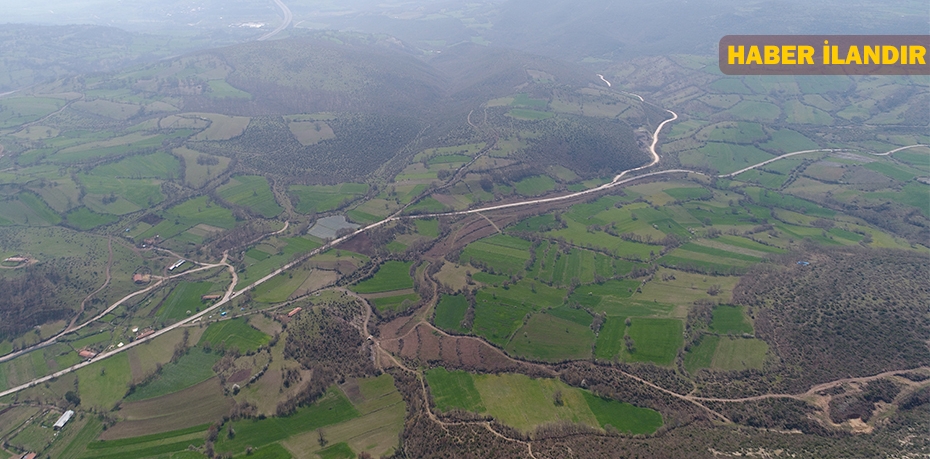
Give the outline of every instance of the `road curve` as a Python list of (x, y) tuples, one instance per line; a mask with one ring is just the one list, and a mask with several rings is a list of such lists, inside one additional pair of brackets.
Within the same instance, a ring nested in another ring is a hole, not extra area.
[[(28, 383), (0, 392), (0, 398), (61, 376), (155, 338), (177, 328), (199, 320), (207, 314), (227, 304), (250, 289), (262, 284), (311, 257), (330, 249), (346, 241), (359, 234), (395, 221), (404, 219), (467, 215), (482, 212), (561, 201), (605, 190), (643, 178), (665, 174), (684, 173), (711, 176), (703, 172), (685, 169), (670, 169), (643, 174), (623, 179), (626, 174), (651, 167), (659, 163), (660, 158), (655, 149), (660, 132), (666, 124), (677, 119), (678, 115), (670, 110), (665, 110), (673, 116), (659, 124), (656, 129), (649, 149), (653, 159), (649, 164), (625, 171), (615, 176), (611, 182), (587, 190), (549, 198), (531, 200), (491, 206), (461, 211), (405, 216), (392, 216), (359, 229), (345, 236), (334, 239), (309, 252), (238, 291), (233, 291), (236, 279), (221, 300), (200, 312), (174, 324), (159, 330), (147, 337), (98, 355), (92, 359), (80, 363), (43, 377), (34, 379)], [(851, 151), (847, 149), (823, 149), (819, 150), (804, 150), (785, 154), (732, 173), (716, 175), (712, 177), (726, 178), (789, 157), (802, 154), (823, 151)], [(89, 324), (134, 296), (146, 292), (159, 285), (164, 279), (150, 287), (130, 294), (108, 307), (105, 311), (81, 326)], [(199, 268), (169, 277), (175, 278), (197, 271), (223, 266), (229, 267), (225, 253), (223, 260), (216, 264), (204, 264)], [(52, 342), (47, 342), (25, 350), (0, 357), (0, 363), (32, 350), (46, 346)], [(878, 156), (888, 155), (901, 150), (925, 145), (919, 144), (899, 148), (885, 153), (869, 153)], [(290, 20), (290, 11), (287, 9), (286, 23), (278, 28), (282, 30)], [(278, 0), (274, 0), (285, 10), (286, 6)], [(274, 233), (280, 233), (283, 229)]]
[(288, 27), (292, 23), (293, 16), (289, 8), (280, 0), (273, 0), (282, 11), (284, 15), (284, 19), (281, 25), (272, 31), (264, 35), (257, 39), (257, 41), (263, 41), (268, 39), (276, 35)]

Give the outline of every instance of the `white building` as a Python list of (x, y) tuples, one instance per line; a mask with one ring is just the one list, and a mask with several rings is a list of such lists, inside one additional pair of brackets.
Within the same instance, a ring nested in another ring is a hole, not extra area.
[(74, 414), (74, 410), (67, 410), (56, 422), (53, 426), (54, 430), (59, 430), (72, 418)]

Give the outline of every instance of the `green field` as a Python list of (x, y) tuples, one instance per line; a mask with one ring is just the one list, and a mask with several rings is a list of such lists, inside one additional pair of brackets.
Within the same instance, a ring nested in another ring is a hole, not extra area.
[(518, 119), (527, 120), (541, 120), (550, 118), (556, 116), (553, 113), (527, 109), (513, 109), (508, 112), (508, 115)]
[(627, 403), (623, 403), (599, 397), (587, 391), (583, 391), (585, 399), (601, 427), (606, 429), (610, 426), (620, 432), (632, 434), (651, 434), (664, 424), (661, 414), (651, 409), (637, 407)]
[(745, 316), (743, 307), (739, 306), (720, 305), (714, 308), (712, 321), (710, 325), (710, 330), (720, 334), (740, 334), (745, 333), (749, 334), (753, 333), (753, 327)]
[(36, 97), (16, 97), (14, 98), (5, 98), (0, 101), (0, 128), (7, 128), (34, 121), (55, 111), (62, 107), (65, 101), (60, 99)]
[(261, 347), (265, 345), (271, 340), (270, 336), (256, 329), (250, 325), (246, 319), (242, 318), (221, 321), (211, 324), (202, 335), (199, 344), (209, 342), (213, 347), (217, 347), (222, 344), (226, 349), (236, 348), (243, 354), (256, 351)]
[(690, 166), (710, 167), (721, 173), (733, 172), (740, 169), (772, 158), (771, 155), (751, 145), (743, 145), (715, 142), (710, 142), (695, 150), (681, 153), (679, 157), (683, 165)]
[(408, 289), (413, 287), (413, 279), (409, 273), (412, 262), (388, 261), (382, 264), (374, 276), (353, 286), (352, 290), (358, 293), (375, 293), (399, 290)]
[(172, 155), (162, 152), (148, 155), (138, 155), (129, 157), (114, 163), (109, 163), (95, 168), (90, 171), (90, 175), (95, 176), (123, 178), (154, 178), (166, 180), (172, 180), (180, 175), (180, 161)]
[(537, 176), (529, 177), (514, 183), (514, 187), (517, 192), (518, 193), (525, 196), (534, 196), (539, 195), (551, 190), (555, 187), (556, 183), (551, 177), (543, 175), (539, 175)]
[(120, 353), (106, 359), (81, 368), (76, 371), (79, 383), (78, 390), (81, 400), (81, 406), (85, 408), (95, 407), (109, 410), (126, 394), (131, 378), (131, 370), (128, 358), (126, 353)]
[(181, 281), (171, 292), (157, 312), (157, 317), (163, 321), (176, 321), (187, 317), (199, 311), (204, 305), (201, 297), (211, 291), (213, 283), (209, 282), (197, 282)]
[(767, 356), (768, 346), (765, 342), (757, 339), (744, 339), (740, 338), (734, 339), (712, 335), (703, 335), (698, 344), (693, 346), (685, 355), (684, 363), (687, 370), (692, 373), (701, 368), (710, 368), (722, 370), (728, 370), (761, 369)]
[(80, 207), (67, 213), (64, 220), (68, 225), (80, 230), (84, 231), (88, 230), (117, 221), (118, 217), (112, 215), (100, 214), (92, 211), (85, 207)]
[(206, 380), (214, 376), (213, 365), (220, 359), (221, 355), (214, 352), (207, 352), (200, 348), (196, 347), (191, 349), (176, 362), (165, 365), (159, 375), (149, 383), (137, 386), (133, 392), (126, 397), (126, 401), (138, 401), (170, 394), (184, 389)]
[(523, 271), (525, 263), (530, 257), (529, 250), (532, 244), (525, 240), (506, 235), (497, 234), (471, 243), (463, 250), (459, 259), (460, 263), (470, 263), (476, 266), (485, 265), (500, 273), (516, 274)]
[(217, 189), (218, 196), (234, 204), (243, 206), (265, 218), (272, 218), (284, 211), (277, 203), (266, 178), (261, 176), (236, 176), (227, 183)]
[(138, 241), (158, 235), (163, 239), (171, 239), (185, 232), (198, 225), (207, 225), (212, 228), (225, 229), (232, 229), (237, 221), (230, 210), (211, 201), (208, 196), (201, 196), (189, 200), (170, 208), (162, 213), (163, 220), (134, 238)]
[(632, 354), (624, 349), (624, 355), (633, 361), (642, 362), (650, 361), (664, 366), (672, 363), (683, 341), (682, 332), (683, 326), (681, 321), (675, 319), (641, 318), (632, 318), (632, 322), (627, 334), (634, 340), (635, 348)]
[(542, 99), (534, 99), (530, 97), (525, 93), (519, 93), (513, 97), (513, 100), (510, 105), (516, 107), (523, 107), (533, 109), (545, 109), (549, 101)]
[(434, 324), (443, 329), (463, 333), (468, 332), (460, 326), (468, 307), (468, 303), (465, 297), (461, 295), (443, 295), (437, 304), (435, 309)]
[(262, 246), (275, 253), (264, 252), (266, 256), (262, 256), (260, 260), (252, 259), (247, 256), (248, 265), (244, 274), (240, 274), (239, 282), (235, 288), (243, 288), (274, 271), (293, 259), (296, 255), (308, 252), (322, 245), (306, 237), (293, 237), (291, 238), (267, 238)]
[(552, 361), (573, 360), (590, 358), (591, 348), (594, 341), (594, 332), (587, 326), (546, 313), (534, 314), (527, 322), (525, 326), (518, 330), (506, 349), (511, 354), (535, 360)]
[(289, 189), (295, 209), (300, 213), (321, 212), (327, 212), (341, 207), (364, 195), (368, 192), (368, 184), (360, 183), (345, 183), (338, 185), (327, 186), (321, 185), (316, 186), (292, 185)]
[(329, 389), (323, 397), (309, 406), (298, 408), (294, 414), (286, 417), (273, 417), (257, 420), (253, 419), (234, 421), (230, 423), (236, 433), (235, 438), (229, 438), (225, 435), (219, 437), (216, 443), (216, 451), (221, 452), (228, 452), (239, 453), (244, 452), (247, 446), (258, 448), (304, 432), (312, 432), (318, 428), (346, 421), (361, 416), (358, 411), (338, 388), (333, 387)]
[(251, 95), (249, 93), (234, 87), (224, 80), (209, 80), (208, 82), (209, 91), (205, 94), (209, 97), (214, 98), (225, 98), (246, 99), (250, 99)]
[(486, 411), (481, 402), (481, 397), (476, 388), (472, 374), (460, 370), (448, 371), (444, 368), (439, 367), (426, 371), (426, 377), (436, 409), (441, 412), (446, 412), (453, 409), (459, 409), (468, 411), (479, 412)]
[(461, 371), (447, 371), (441, 367), (427, 371), (426, 377), (434, 403), (439, 411), (458, 409), (489, 415), (501, 422), (525, 432), (529, 432), (542, 425), (558, 422), (566, 422), (584, 424), (598, 428), (604, 428), (609, 425), (618, 430), (631, 433), (652, 433), (663, 424), (661, 415), (654, 410), (636, 407), (619, 401), (602, 399), (587, 391), (568, 386), (559, 380), (543, 378), (533, 379), (521, 374), (472, 374)]
[(193, 427), (162, 433), (117, 440), (104, 440), (92, 442), (88, 444), (84, 453), (81, 458), (129, 459), (145, 457), (182, 457), (171, 453), (179, 453), (187, 450), (189, 446), (199, 447), (203, 445), (205, 435), (208, 425), (200, 425)]

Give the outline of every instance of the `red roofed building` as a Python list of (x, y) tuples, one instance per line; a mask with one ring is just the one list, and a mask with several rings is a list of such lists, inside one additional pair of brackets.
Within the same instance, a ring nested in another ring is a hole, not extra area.
[(81, 349), (83, 350), (79, 351), (79, 356), (85, 359), (90, 359), (98, 355), (94, 352), (90, 350), (86, 349)]
[(288, 317), (292, 317), (300, 312), (303, 309), (300, 307), (296, 307), (287, 314)]

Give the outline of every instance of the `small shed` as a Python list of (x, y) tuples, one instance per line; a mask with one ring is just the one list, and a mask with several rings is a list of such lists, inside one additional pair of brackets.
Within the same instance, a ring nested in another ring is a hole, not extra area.
[(62, 429), (65, 424), (72, 418), (74, 414), (74, 410), (68, 410), (62, 414), (60, 418), (59, 418), (52, 427), (56, 430)]

